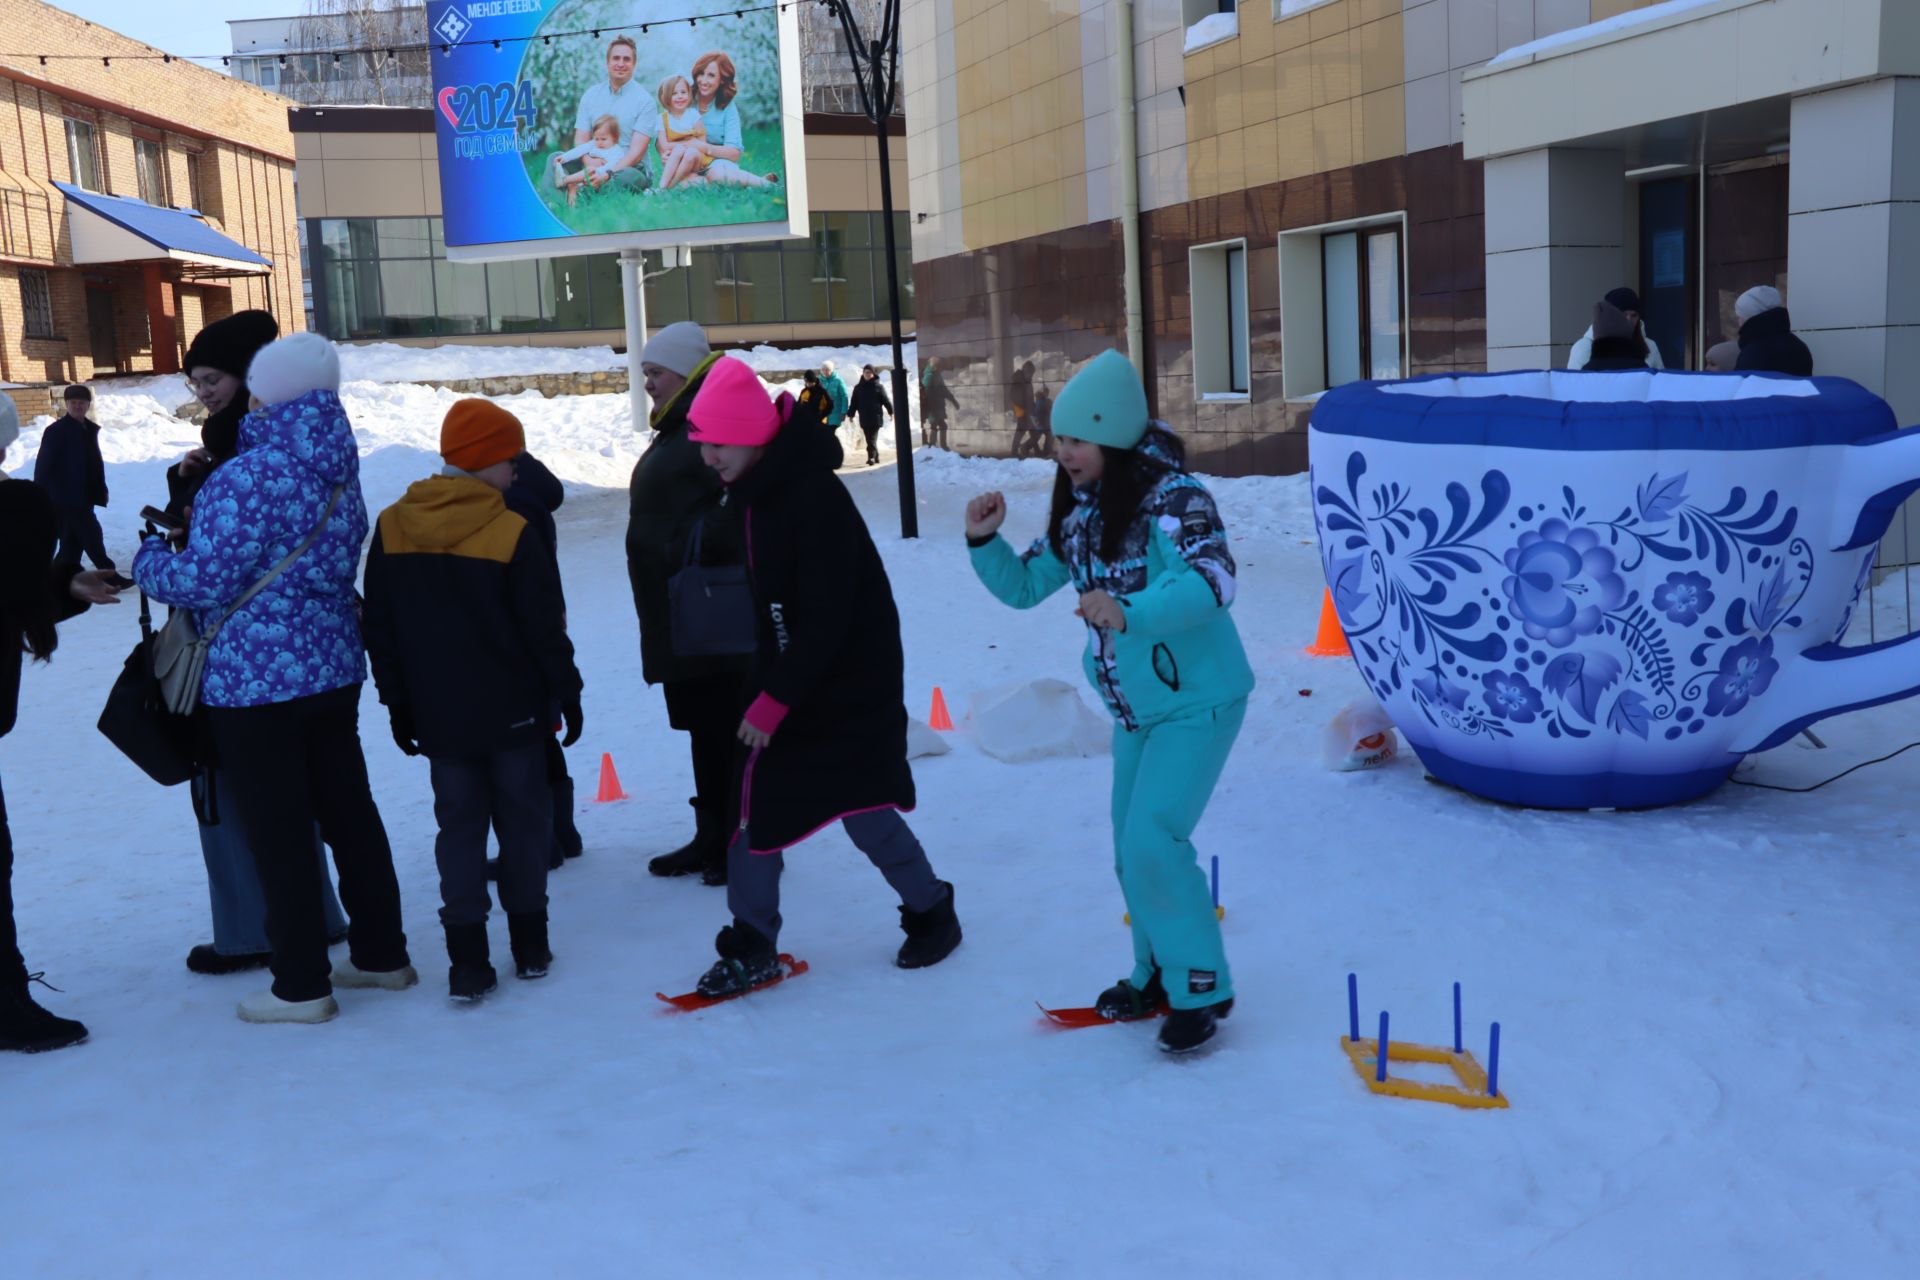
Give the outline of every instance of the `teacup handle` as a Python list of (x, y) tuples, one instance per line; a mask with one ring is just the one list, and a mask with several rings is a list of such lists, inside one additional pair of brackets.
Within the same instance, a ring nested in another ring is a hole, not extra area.
[[(1875, 645), (1849, 648), (1834, 642), (1805, 650), (1764, 700), (1773, 728), (1756, 730), (1732, 749), (1742, 754), (1776, 748), (1822, 718), (1920, 694), (1920, 649), (1909, 648), (1920, 636), (1916, 632)], [(1834, 552), (1858, 549), (1875, 541), (1893, 509), (1920, 488), (1920, 428), (1893, 432), (1852, 445), (1845, 453), (1834, 504), (1834, 522), (1827, 539)]]

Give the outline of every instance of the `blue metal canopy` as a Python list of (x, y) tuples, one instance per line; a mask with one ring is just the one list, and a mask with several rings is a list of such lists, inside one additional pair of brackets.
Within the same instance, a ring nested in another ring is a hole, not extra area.
[(152, 205), (141, 200), (92, 192), (66, 183), (53, 183), (68, 201), (74, 258), (77, 264), (177, 261), (187, 267), (239, 274), (266, 274), (273, 266), (267, 258), (214, 229), (198, 213)]

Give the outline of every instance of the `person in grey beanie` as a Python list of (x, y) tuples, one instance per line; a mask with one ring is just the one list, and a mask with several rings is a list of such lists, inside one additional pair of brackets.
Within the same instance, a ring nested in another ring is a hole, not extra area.
[(692, 534), (700, 532), (700, 560), (707, 565), (743, 563), (745, 541), (735, 511), (721, 504), (723, 487), (688, 435), (687, 410), (719, 355), (710, 350), (704, 330), (692, 322), (664, 326), (646, 343), (641, 356), (647, 391), (654, 404), (651, 441), (634, 470), (626, 545), (628, 570), (640, 629), (644, 680), (663, 687), (670, 726), (690, 735), (696, 833), (684, 846), (650, 859), (649, 872), (668, 877), (697, 874), (710, 886), (727, 883), (726, 851), (732, 822), (726, 808), (732, 783), (735, 731), (743, 710), (747, 657), (683, 656), (674, 650), (668, 581), (684, 567)]
[(1772, 286), (1760, 285), (1749, 289), (1736, 300), (1736, 314), (1741, 323), (1738, 337), (1740, 353), (1736, 368), (1741, 371), (1777, 372), (1805, 377), (1813, 374), (1813, 358), (1805, 343), (1792, 332), (1790, 316), (1779, 291)]

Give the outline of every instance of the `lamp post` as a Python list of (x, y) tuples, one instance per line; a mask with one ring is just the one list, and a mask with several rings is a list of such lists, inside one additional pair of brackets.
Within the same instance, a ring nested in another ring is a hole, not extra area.
[(889, 149), (888, 124), (897, 101), (901, 0), (880, 0), (880, 31), (864, 34), (848, 0), (825, 0), (840, 21), (855, 74), (863, 111), (875, 123), (880, 171), (889, 313), (893, 360), (894, 419), (902, 537), (918, 537), (912, 446), (914, 429), (910, 416), (901, 327)]

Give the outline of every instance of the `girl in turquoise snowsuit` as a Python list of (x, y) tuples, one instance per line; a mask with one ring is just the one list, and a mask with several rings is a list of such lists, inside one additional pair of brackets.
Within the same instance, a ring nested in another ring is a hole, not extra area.
[(1031, 608), (1071, 582), (1088, 632), (1084, 669), (1115, 720), (1112, 812), (1117, 872), (1132, 921), (1135, 962), (1132, 974), (1100, 997), (1100, 1012), (1119, 1021), (1148, 1016), (1165, 1000), (1173, 1009), (1161, 1035), (1162, 1048), (1180, 1052), (1206, 1042), (1232, 1006), (1233, 988), (1206, 876), (1190, 841), (1237, 737), (1254, 679), (1229, 611), (1235, 595), (1235, 567), (1213, 497), (1184, 467), (1182, 444), (1165, 426), (1150, 421), (1142, 385), (1126, 357), (1109, 350), (1066, 385), (1052, 410), (1059, 470), (1048, 533), (1019, 554), (997, 533), (1007, 510), (999, 492), (973, 499), (966, 513), (972, 566), (991, 592), (1014, 608)]

